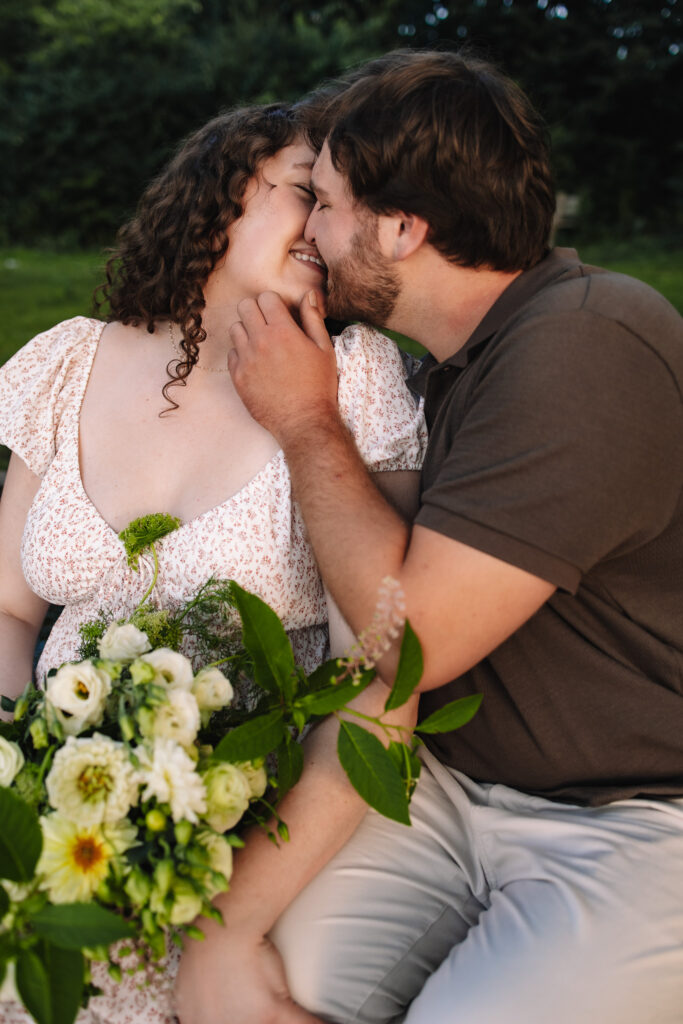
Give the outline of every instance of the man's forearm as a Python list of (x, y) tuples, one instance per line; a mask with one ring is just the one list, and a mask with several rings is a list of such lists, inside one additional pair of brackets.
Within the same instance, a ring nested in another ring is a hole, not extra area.
[(387, 575), (399, 579), (410, 537), (410, 528), (375, 486), (358, 453), (352, 437), (339, 419), (322, 424), (315, 423), (282, 440), (292, 480), (294, 495), (300, 505), (322, 576), (345, 618), (356, 634), (372, 623), (382, 581)]

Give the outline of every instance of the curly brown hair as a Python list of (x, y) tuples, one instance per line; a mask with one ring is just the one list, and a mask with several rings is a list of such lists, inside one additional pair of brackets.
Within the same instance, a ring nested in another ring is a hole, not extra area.
[(146, 189), (139, 202), (135, 216), (120, 228), (105, 268), (106, 281), (95, 290), (95, 308), (106, 320), (136, 325), (143, 323), (152, 334), (158, 321), (170, 319), (181, 327), (184, 359), (172, 359), (166, 368), (170, 378), (161, 391), (173, 410), (179, 406), (168, 394), (173, 385), (185, 385), (207, 333), (202, 326), (203, 290), (210, 275), (228, 249), (227, 228), (243, 214), (243, 198), (247, 184), (265, 160), (302, 137), (312, 140), (315, 132), (314, 104), (300, 103), (293, 106), (274, 104), (258, 107), (241, 107), (224, 112), (187, 137), (180, 145), (174, 157)]

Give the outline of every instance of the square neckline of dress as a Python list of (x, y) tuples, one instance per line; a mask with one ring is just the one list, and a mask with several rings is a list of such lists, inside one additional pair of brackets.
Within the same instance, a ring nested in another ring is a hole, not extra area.
[[(94, 331), (92, 350), (84, 375), (84, 383), (76, 404), (74, 419), (74, 447), (75, 463), (73, 470), (80, 491), (84, 500), (95, 515), (117, 539), (120, 532), (108, 520), (97, 507), (88, 493), (83, 480), (81, 466), (81, 413), (96, 356), (103, 333), (108, 324), (91, 318), (89, 323), (99, 325), (99, 330)], [(284, 458), (283, 449), (279, 448), (244, 484), (225, 499), (187, 520), (182, 520), (180, 527), (160, 540), (159, 543), (178, 534), (187, 527), (193, 526), (212, 514), (216, 514), (227, 506), (242, 496), (278, 462)], [(154, 514), (151, 510), (141, 515)]]

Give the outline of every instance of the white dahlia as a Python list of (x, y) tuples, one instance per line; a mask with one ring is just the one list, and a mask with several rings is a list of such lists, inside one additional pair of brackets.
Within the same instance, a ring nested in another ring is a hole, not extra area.
[(46, 788), (51, 806), (63, 816), (80, 825), (96, 825), (105, 822), (116, 822), (125, 817), (138, 798), (139, 779), (124, 745), (99, 734), (89, 738), (68, 737), (64, 746), (58, 750), (46, 780)]

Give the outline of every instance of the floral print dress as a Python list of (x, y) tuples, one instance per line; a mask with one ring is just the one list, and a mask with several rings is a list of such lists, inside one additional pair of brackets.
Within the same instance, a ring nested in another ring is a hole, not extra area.
[[(28, 584), (42, 599), (64, 607), (49, 636), (37, 668), (39, 681), (50, 668), (76, 658), (80, 640), (78, 626), (104, 610), (117, 619), (133, 612), (151, 580), (152, 564), (143, 556), (139, 573), (129, 569), (123, 545), (84, 491), (79, 462), (79, 422), (81, 406), (104, 323), (78, 316), (35, 337), (0, 369), (0, 442), (13, 450), (42, 481), (26, 520), (21, 547), (22, 568)], [(309, 672), (327, 656), (326, 606), (323, 588), (299, 508), (293, 499), (285, 457), (280, 450), (236, 493), (156, 542), (159, 572), (153, 600), (161, 607), (174, 608), (189, 600), (210, 576), (233, 579), (268, 602), (280, 617), (291, 638), (297, 659)], [(405, 385), (405, 364), (394, 343), (370, 327), (358, 325), (347, 328), (335, 341), (338, 375), (338, 399), (341, 413), (369, 470), (376, 472), (420, 469), (426, 445), (426, 431), (422, 411)], [(170, 1004), (163, 996), (175, 971), (177, 954), (171, 955), (164, 986), (143, 987), (134, 975), (117, 985), (97, 969), (97, 982), (106, 992), (79, 1015), (79, 1024), (160, 1024), (169, 1020)], [(0, 1003), (0, 1020), (5, 1024), (25, 1024), (30, 1018), (19, 1006)]]

